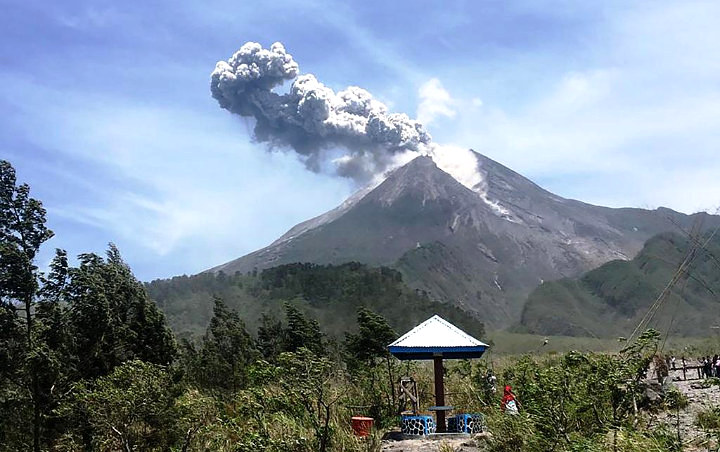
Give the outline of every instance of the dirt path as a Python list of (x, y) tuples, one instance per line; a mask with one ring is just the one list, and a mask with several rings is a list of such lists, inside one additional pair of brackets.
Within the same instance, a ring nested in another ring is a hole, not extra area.
[(382, 440), (382, 452), (450, 452), (479, 452), (484, 449), (477, 448), (478, 443), (484, 443), (486, 439), (487, 433), (481, 433), (473, 436), (467, 435), (449, 435), (443, 438), (423, 439), (415, 439), (397, 440), (402, 436), (399, 432), (388, 436), (393, 436), (397, 439)]
[(482, 449), (477, 448), (471, 440), (467, 439), (427, 440), (429, 439), (412, 439), (414, 440), (390, 441), (383, 441), (382, 450), (384, 452), (437, 452), (441, 451), (466, 452), (478, 452)]

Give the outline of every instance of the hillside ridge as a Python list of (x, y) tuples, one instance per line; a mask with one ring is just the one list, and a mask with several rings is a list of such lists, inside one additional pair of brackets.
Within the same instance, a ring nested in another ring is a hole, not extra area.
[(351, 261), (397, 268), (411, 287), (425, 291), (434, 300), (453, 303), (475, 313), (493, 328), (505, 327), (519, 321), (526, 296), (543, 281), (577, 276), (612, 260), (633, 258), (649, 238), (658, 233), (689, 226), (698, 215), (704, 216), (707, 226), (720, 224), (720, 218), (704, 214), (687, 215), (667, 209), (647, 210), (632, 208), (613, 209), (564, 198), (549, 192), (528, 179), (486, 156), (474, 152), (483, 181), (471, 190), (439, 168), (430, 157), (419, 157), (392, 172), (382, 183), (358, 192), (337, 208), (294, 227), (267, 247), (213, 268), (209, 272), (244, 273), (296, 262), (336, 265)]

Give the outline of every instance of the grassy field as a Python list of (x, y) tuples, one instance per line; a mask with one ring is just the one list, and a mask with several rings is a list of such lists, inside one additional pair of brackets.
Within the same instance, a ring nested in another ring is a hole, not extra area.
[[(602, 339), (586, 337), (548, 336), (516, 333), (504, 331), (489, 332), (481, 340), (490, 343), (491, 347), (485, 356), (489, 360), (494, 356), (515, 355), (528, 353), (537, 354), (545, 354), (562, 353), (572, 350), (588, 352), (616, 352), (625, 346), (626, 342), (621, 342), (617, 339)], [(697, 357), (703, 355), (712, 355), (720, 353), (720, 334), (703, 338), (695, 337), (669, 337), (662, 351), (679, 356)]]

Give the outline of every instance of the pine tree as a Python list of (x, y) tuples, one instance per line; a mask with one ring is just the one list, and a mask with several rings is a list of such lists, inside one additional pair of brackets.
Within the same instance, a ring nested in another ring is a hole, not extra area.
[(269, 361), (274, 362), (281, 352), (285, 351), (285, 346), (287, 342), (286, 331), (280, 320), (273, 316), (264, 313), (261, 318), (258, 330), (258, 349), (262, 354), (263, 358)]
[(95, 254), (83, 254), (79, 256), (80, 267), (68, 269), (69, 281), (65, 290), (65, 298), (70, 308), (69, 324), (73, 337), (73, 354), (77, 360), (78, 378), (94, 378), (108, 374), (116, 367), (126, 361), (136, 359), (160, 365), (169, 365), (177, 354), (175, 341), (162, 313), (149, 298), (143, 286), (134, 276), (114, 245), (110, 244), (106, 260)]
[(246, 387), (248, 378), (248, 368), (259, 356), (254, 342), (237, 313), (229, 309), (220, 298), (215, 298), (214, 313), (203, 339), (198, 361), (199, 368), (194, 371), (195, 379), (201, 386), (223, 392), (228, 391), (232, 393)]
[(323, 335), (317, 321), (309, 318), (296, 308), (289, 303), (285, 303), (285, 312), (287, 320), (286, 338), (287, 342), (284, 348), (287, 351), (294, 352), (303, 347), (311, 351), (319, 356), (325, 355), (326, 351), (323, 341)]
[[(27, 359), (20, 359), (16, 356), (6, 363), (8, 367), (0, 372), (6, 375), (16, 375), (23, 372), (15, 367), (21, 362), (28, 362), (31, 369), (26, 369), (22, 378), (29, 390), (32, 409), (32, 450), (39, 452), (41, 445), (41, 420), (42, 408), (40, 380), (37, 374), (32, 368), (33, 356), (37, 351), (34, 335), (35, 307), (40, 286), (38, 268), (35, 264), (35, 259), (41, 245), (52, 237), (53, 233), (46, 226), (46, 212), (40, 201), (30, 197), (30, 187), (26, 184), (17, 185), (15, 170), (9, 162), (2, 160), (0, 164), (0, 297), (1, 321), (7, 324), (8, 331), (3, 333), (0, 339), (16, 351), (18, 346)], [(24, 337), (17, 336), (18, 331), (12, 324), (18, 321), (22, 326)]]
[(357, 316), (357, 321), (359, 330), (357, 334), (347, 334), (345, 341), (345, 349), (348, 355), (351, 359), (367, 363), (373, 362), (376, 358), (383, 358), (389, 355), (387, 347), (398, 335), (389, 325), (386, 319), (382, 316), (362, 306), (358, 311)]

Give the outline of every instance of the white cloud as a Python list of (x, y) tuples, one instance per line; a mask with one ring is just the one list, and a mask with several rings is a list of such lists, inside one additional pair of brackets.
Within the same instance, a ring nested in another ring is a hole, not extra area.
[(438, 78), (431, 78), (420, 87), (418, 91), (420, 102), (417, 109), (417, 120), (426, 126), (430, 124), (440, 117), (445, 117), (452, 118), (457, 114), (453, 107), (455, 102)]
[(716, 151), (720, 134), (720, 65), (711, 56), (720, 53), (720, 3), (689, 2), (679, 4), (613, 10), (596, 41), (588, 40), (576, 51), (582, 55), (582, 65), (537, 84), (538, 88), (522, 98), (485, 102), (482, 109), (471, 109), (458, 116), (455, 142), (465, 143), (538, 181), (547, 183), (546, 187), (562, 195), (614, 206), (666, 206), (688, 212), (720, 205), (720, 179), (708, 176), (708, 170), (720, 171), (720, 154)]

